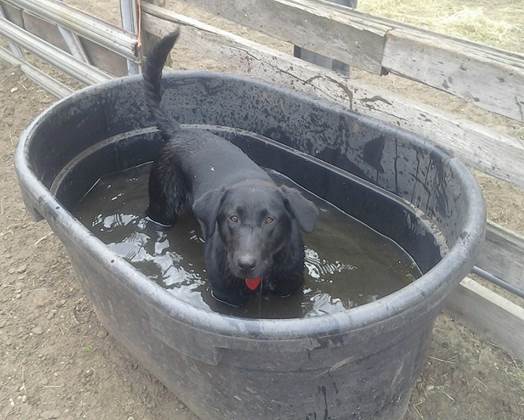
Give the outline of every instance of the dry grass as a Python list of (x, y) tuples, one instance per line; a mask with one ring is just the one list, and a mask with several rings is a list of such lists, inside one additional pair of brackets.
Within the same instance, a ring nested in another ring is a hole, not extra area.
[(524, 52), (524, 0), (458, 0), (360, 0), (358, 4), (358, 10), (368, 13), (389, 18), (401, 22), (421, 27), (437, 32), (467, 39), (471, 41), (487, 44), (495, 47), (517, 52)]

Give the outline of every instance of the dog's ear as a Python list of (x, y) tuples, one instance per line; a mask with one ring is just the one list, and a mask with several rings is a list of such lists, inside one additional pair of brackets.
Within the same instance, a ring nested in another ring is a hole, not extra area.
[(319, 215), (319, 212), (316, 206), (302, 195), (298, 190), (284, 186), (280, 187), (284, 197), (284, 201), (287, 208), (295, 218), (303, 231), (307, 232), (311, 232), (314, 228), (317, 219)]
[(207, 192), (194, 202), (192, 208), (193, 213), (200, 223), (204, 236), (206, 240), (211, 237), (214, 233), (219, 210), (223, 199), (225, 190), (223, 188), (219, 189), (215, 189)]

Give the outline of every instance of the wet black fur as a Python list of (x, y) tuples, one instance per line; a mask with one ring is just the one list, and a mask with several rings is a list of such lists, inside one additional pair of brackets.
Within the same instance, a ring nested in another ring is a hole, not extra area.
[(244, 303), (251, 293), (245, 285), (245, 278), (261, 276), (263, 290), (282, 295), (290, 295), (303, 286), (304, 250), (301, 231), (312, 231), (319, 211), (295, 189), (276, 186), (267, 173), (259, 167), (238, 148), (224, 139), (204, 130), (184, 129), (173, 119), (168, 116), (161, 106), (161, 78), (166, 59), (179, 35), (177, 31), (160, 40), (152, 50), (145, 64), (143, 73), (146, 102), (166, 142), (162, 148), (159, 159), (154, 163), (150, 175), (148, 216), (157, 223), (169, 226), (175, 224), (178, 216), (190, 207), (200, 223), (205, 237), (205, 259), (208, 278), (215, 297), (230, 304), (237, 305)]

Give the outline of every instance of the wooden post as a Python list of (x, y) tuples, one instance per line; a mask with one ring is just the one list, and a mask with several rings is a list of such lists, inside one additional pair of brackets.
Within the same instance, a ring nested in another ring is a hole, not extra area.
[[(294, 48), (294, 56), (302, 59), (309, 62), (335, 71), (343, 75), (349, 76), (350, 72), (349, 65), (338, 60), (330, 58), (325, 56), (308, 50), (295, 45)], [(353, 8), (357, 7), (357, 0), (330, 0), (328, 1), (346, 6)]]

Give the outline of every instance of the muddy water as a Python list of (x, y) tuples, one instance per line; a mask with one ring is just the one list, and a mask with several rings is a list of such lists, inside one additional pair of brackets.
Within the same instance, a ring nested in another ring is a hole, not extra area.
[[(147, 206), (147, 185), (149, 165), (141, 166), (100, 179), (84, 197), (77, 207), (75, 216), (112, 250), (178, 298), (202, 308), (245, 317), (280, 318), (311, 317), (339, 311), (367, 303), (398, 290), (420, 276), (420, 271), (409, 255), (393, 242), (326, 202), (303, 190), (304, 194), (318, 205), (321, 216), (314, 232), (304, 237), (306, 248), (305, 286), (303, 292), (287, 298), (271, 296), (254, 296), (250, 302), (242, 308), (235, 309), (218, 302), (212, 297), (206, 282), (203, 253), (203, 244), (197, 223), (189, 214), (180, 219), (176, 226), (166, 231), (158, 231), (144, 218), (144, 211)], [(300, 188), (279, 173), (271, 172), (276, 182)]]

